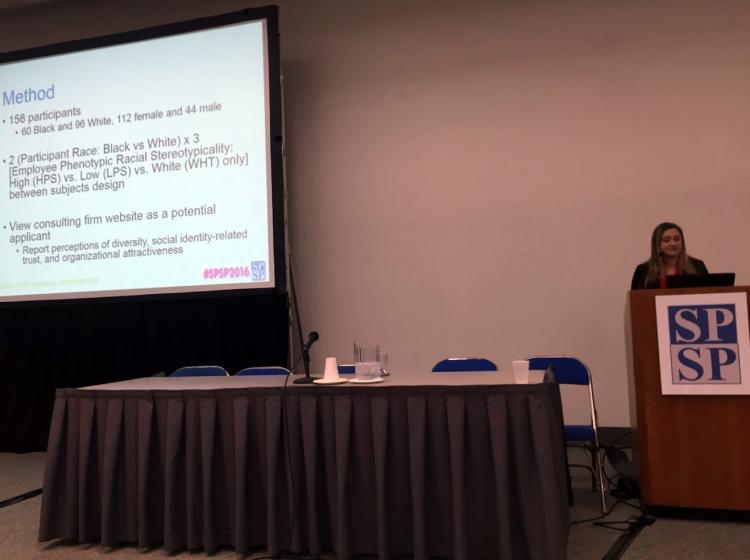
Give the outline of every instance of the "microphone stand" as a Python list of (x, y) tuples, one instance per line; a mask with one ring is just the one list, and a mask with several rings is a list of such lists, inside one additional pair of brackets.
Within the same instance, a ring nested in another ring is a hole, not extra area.
[(312, 377), (310, 374), (310, 361), (309, 348), (305, 345), (302, 350), (302, 356), (305, 373), (305, 377), (298, 378), (293, 381), (294, 384), (310, 384), (314, 382), (314, 380), (319, 379), (318, 377)]
[(310, 361), (309, 348), (312, 343), (305, 343), (303, 337), (295, 284), (291, 259), (290, 257), (289, 264), (290, 282), (291, 292), (297, 326), (297, 333), (299, 342), (301, 346), (303, 363), (304, 364), (305, 376), (294, 380), (293, 384), (311, 384), (316, 379), (310, 375)]

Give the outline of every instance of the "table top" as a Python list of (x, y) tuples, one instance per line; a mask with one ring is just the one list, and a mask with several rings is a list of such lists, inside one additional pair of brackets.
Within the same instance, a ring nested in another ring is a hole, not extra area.
[[(195, 377), (147, 377), (78, 388), (82, 390), (101, 391), (135, 390), (207, 390), (282, 387), (288, 376), (278, 375), (256, 375), (250, 376)], [(345, 387), (351, 388), (356, 387), (443, 386), (510, 385), (515, 385), (512, 372), (472, 372), (450, 373), (417, 372), (405, 373), (397, 372), (383, 378), (381, 382), (363, 384), (352, 382), (354, 376), (342, 376), (347, 382), (339, 384), (314, 384), (294, 385), (293, 380), (303, 377), (299, 375), (291, 375), (287, 385), (287, 390), (299, 387), (324, 387), (328, 388)], [(530, 384), (537, 384), (543, 382), (543, 372), (530, 371)]]

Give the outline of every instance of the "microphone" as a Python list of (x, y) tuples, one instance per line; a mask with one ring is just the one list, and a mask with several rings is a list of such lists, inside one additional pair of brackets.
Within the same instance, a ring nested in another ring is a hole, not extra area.
[(296, 384), (309, 384), (315, 381), (317, 378), (310, 376), (310, 360), (309, 351), (311, 346), (319, 339), (319, 335), (317, 331), (311, 331), (308, 336), (307, 340), (302, 347), (301, 357), (303, 360), (305, 371), (305, 376), (297, 379), (293, 382)]
[(305, 353), (309, 352), (311, 346), (319, 339), (319, 335), (317, 331), (311, 331), (308, 336), (307, 340), (304, 344), (302, 348), (302, 352)]

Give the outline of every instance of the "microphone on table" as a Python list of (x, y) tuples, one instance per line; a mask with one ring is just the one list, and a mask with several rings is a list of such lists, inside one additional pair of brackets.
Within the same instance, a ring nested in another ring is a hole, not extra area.
[(294, 381), (295, 384), (307, 384), (312, 383), (316, 378), (310, 376), (310, 358), (309, 351), (312, 345), (319, 339), (319, 335), (317, 331), (310, 331), (307, 341), (303, 345), (301, 351), (301, 357), (303, 361), (305, 372), (305, 376)]
[(309, 352), (310, 348), (319, 338), (319, 333), (316, 331), (311, 331), (308, 336), (307, 341), (303, 344), (302, 351), (305, 353)]

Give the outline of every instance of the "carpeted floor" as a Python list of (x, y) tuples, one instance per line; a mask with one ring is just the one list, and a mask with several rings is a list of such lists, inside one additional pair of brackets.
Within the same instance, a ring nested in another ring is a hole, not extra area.
[[(605, 558), (609, 560), (741, 560), (750, 560), (750, 523), (708, 520), (678, 519), (649, 515), (654, 524), (644, 527), (619, 556), (606, 556), (624, 532), (615, 529), (626, 529), (629, 525), (621, 522), (633, 521), (641, 516), (637, 500), (629, 501), (634, 505), (618, 504), (605, 518), (590, 522), (577, 524), (576, 520), (593, 518), (600, 515), (598, 497), (590, 490), (590, 480), (585, 471), (574, 469), (572, 474), (575, 502), (575, 506), (571, 511), (571, 526), (569, 534), (568, 560), (597, 560)], [(616, 501), (613, 496), (607, 495), (610, 508)], [(614, 529), (600, 526), (601, 521), (613, 525)], [(607, 465), (610, 476), (616, 473)]]
[(652, 526), (644, 528), (622, 557), (623, 560), (746, 560), (750, 557), (750, 524), (717, 521), (679, 520), (673, 519), (658, 518)]
[(15, 454), (11, 453), (0, 453), (0, 502), (42, 486), (44, 462), (44, 453)]

